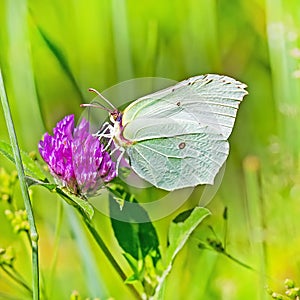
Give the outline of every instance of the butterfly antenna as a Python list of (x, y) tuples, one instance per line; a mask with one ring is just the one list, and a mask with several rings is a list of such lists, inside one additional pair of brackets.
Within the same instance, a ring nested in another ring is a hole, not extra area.
[(89, 88), (88, 90), (95, 93), (100, 97), (109, 105), (115, 110), (116, 110), (116, 106), (115, 108), (112, 103), (107, 99), (99, 92), (96, 90), (92, 88)]
[(83, 103), (85, 104), (80, 104), (80, 107), (89, 107), (100, 108), (110, 113), (112, 113), (112, 111), (101, 104), (99, 103), (95, 104), (87, 103)]

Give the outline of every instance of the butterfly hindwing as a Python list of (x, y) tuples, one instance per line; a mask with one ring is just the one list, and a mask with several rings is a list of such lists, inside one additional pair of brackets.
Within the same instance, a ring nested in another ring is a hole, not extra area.
[(190, 186), (195, 186), (199, 184), (212, 184), (216, 175), (228, 156), (229, 146), (228, 142), (220, 134), (206, 133), (196, 133), (192, 134), (186, 134), (173, 137), (145, 140), (134, 144), (126, 150), (130, 158), (132, 168), (137, 174), (155, 186), (169, 191)]

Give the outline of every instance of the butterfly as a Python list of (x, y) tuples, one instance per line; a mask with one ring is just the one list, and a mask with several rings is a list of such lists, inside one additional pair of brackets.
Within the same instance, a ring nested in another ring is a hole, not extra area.
[(192, 77), (180, 82), (175, 85), (142, 97), (129, 104), (123, 111), (119, 111), (106, 99), (94, 89), (89, 89), (95, 92), (107, 102), (114, 109), (108, 109), (101, 105), (105, 109), (109, 111), (110, 117), (110, 123), (104, 123), (98, 134), (99, 138), (109, 138), (114, 144), (115, 150), (120, 150), (120, 155), (118, 159), (118, 165), (124, 153), (128, 155), (131, 167), (136, 174), (158, 188), (170, 191), (187, 187), (192, 187), (202, 184), (213, 184), (215, 177), (229, 155), (229, 144), (227, 140), (232, 131), (239, 106), (244, 97), (247, 93), (245, 84), (227, 76), (210, 74)]

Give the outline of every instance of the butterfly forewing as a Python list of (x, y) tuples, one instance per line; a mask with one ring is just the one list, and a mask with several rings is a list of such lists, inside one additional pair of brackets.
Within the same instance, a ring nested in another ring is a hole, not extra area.
[(231, 133), (234, 123), (238, 107), (243, 98), (247, 93), (245, 90), (246, 86), (238, 81), (226, 76), (210, 74), (190, 78), (190, 79), (180, 82), (174, 86), (158, 92), (143, 97), (135, 101), (125, 109), (123, 117), (123, 124), (125, 125), (133, 121), (138, 118), (143, 118), (148, 117), (161, 119), (160, 118), (172, 117), (180, 121), (182, 117), (179, 112), (185, 111), (184, 118), (188, 118), (201, 124), (215, 128), (227, 139)]
[[(201, 133), (211, 131), (211, 128), (198, 123), (192, 120), (186, 119), (188, 118), (175, 119), (171, 117), (163, 118), (150, 118), (147, 117), (143, 118), (138, 118), (128, 123), (124, 128), (123, 135), (128, 139), (135, 142), (151, 139), (166, 137), (172, 137), (185, 134)], [(216, 133), (216, 131), (213, 132)]]

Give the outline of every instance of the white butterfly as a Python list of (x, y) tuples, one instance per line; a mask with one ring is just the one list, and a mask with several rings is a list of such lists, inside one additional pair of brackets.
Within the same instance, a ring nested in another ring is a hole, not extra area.
[[(109, 138), (122, 153), (119, 157), (117, 166), (124, 152), (129, 155), (131, 168), (142, 178), (159, 188), (169, 191), (182, 188), (195, 186), (201, 184), (213, 184), (216, 175), (227, 158), (229, 151), (229, 144), (227, 140), (232, 131), (239, 105), (243, 98), (247, 94), (246, 85), (230, 77), (212, 74), (191, 77), (168, 88), (140, 98), (128, 105), (122, 113), (111, 105), (115, 109), (111, 110), (107, 109), (110, 113), (111, 124), (105, 123), (98, 134), (99, 138)], [(104, 97), (95, 90), (91, 89), (107, 101)]]

